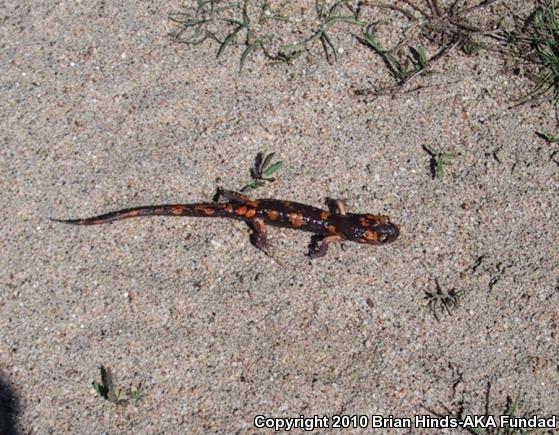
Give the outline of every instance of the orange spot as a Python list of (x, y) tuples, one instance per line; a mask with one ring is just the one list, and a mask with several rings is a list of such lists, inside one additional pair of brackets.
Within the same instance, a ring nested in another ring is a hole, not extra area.
[(247, 218), (251, 218), (255, 216), (256, 214), (256, 209), (254, 208), (250, 208), (246, 211), (245, 215)]
[(378, 239), (378, 235), (376, 232), (368, 230), (368, 231), (365, 232), (365, 235), (364, 235), (367, 240), (375, 241)]
[(183, 207), (176, 206), (178, 207), (172, 207), (171, 212), (172, 214), (176, 215), (180, 215), (183, 211)]
[(335, 226), (333, 225), (329, 225), (327, 228), (328, 232), (332, 235), (336, 235), (337, 234), (337, 230)]
[(236, 214), (241, 216), (245, 215), (247, 211), (247, 207), (243, 205), (239, 207), (235, 210), (235, 212)]
[(207, 207), (205, 208), (204, 209), (204, 213), (207, 215), (211, 215), (215, 214), (215, 209), (214, 209), (211, 207)]
[(225, 211), (229, 213), (233, 213), (233, 206), (231, 204), (227, 204), (225, 207)]
[(326, 220), (330, 217), (330, 213), (327, 211), (323, 210), (320, 215), (321, 219), (325, 221)]
[(278, 220), (277, 219), (279, 215), (278, 211), (274, 210), (270, 210), (267, 212), (268, 218), (272, 221)]
[(299, 213), (289, 213), (288, 218), (293, 227), (297, 228), (302, 226), (304, 222), (303, 214)]

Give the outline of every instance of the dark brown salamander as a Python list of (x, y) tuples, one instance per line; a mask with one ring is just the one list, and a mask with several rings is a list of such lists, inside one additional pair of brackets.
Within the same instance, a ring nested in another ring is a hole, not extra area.
[(275, 226), (307, 231), (315, 234), (308, 255), (313, 258), (321, 257), (325, 255), (331, 243), (346, 240), (365, 244), (380, 245), (395, 241), (399, 235), (399, 229), (387, 216), (367, 214), (358, 214), (346, 213), (344, 204), (340, 201), (330, 200), (330, 211), (295, 202), (270, 199), (253, 200), (237, 192), (218, 189), (215, 200), (224, 197), (228, 202), (156, 205), (125, 209), (85, 219), (64, 220), (54, 219), (54, 221), (78, 225), (90, 225), (108, 223), (113, 221), (135, 217), (160, 215), (170, 216), (216, 217), (245, 220), (252, 230), (251, 244), (269, 254), (269, 246), (267, 242), (267, 224)]

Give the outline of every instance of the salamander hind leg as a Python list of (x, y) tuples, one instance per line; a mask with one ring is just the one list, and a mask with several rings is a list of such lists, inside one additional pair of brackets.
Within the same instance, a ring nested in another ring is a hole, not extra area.
[(271, 246), (268, 240), (267, 233), (267, 229), (266, 225), (262, 219), (257, 218), (250, 222), (248, 224), (252, 231), (250, 238), (251, 242), (254, 246), (268, 255), (271, 255)]
[(247, 202), (252, 201), (251, 198), (238, 192), (233, 191), (225, 189), (218, 187), (214, 196), (214, 202), (217, 202), (223, 198), (228, 201), (235, 202)]
[(268, 240), (267, 235), (267, 228), (265, 222), (261, 219), (257, 218), (247, 223), (252, 230), (250, 238), (252, 244), (257, 248), (265, 253), (269, 257), (277, 263), (280, 267), (285, 267), (282, 261), (278, 260), (274, 254), (272, 247)]
[[(311, 240), (311, 244), (309, 246), (309, 250), (308, 255), (311, 259), (318, 258), (325, 256), (328, 250), (330, 244), (343, 240), (342, 236), (336, 235), (333, 235), (322, 238), (322, 236), (313, 236)], [(317, 244), (321, 241), (320, 245)]]

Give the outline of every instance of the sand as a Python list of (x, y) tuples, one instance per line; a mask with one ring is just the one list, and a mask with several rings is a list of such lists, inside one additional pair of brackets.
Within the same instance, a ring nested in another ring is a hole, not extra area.
[[(5, 2), (2, 6), (0, 69), (2, 136), (0, 150), (0, 199), (4, 210), (0, 238), (0, 372), (5, 433), (254, 433), (254, 416), (282, 417), (351, 415), (413, 417), (421, 414), (457, 412), (484, 414), (487, 385), (491, 384), (490, 412), (502, 415), (508, 396), (525, 398), (519, 413), (537, 410), (542, 417), (558, 414), (559, 386), (559, 218), (557, 145), (544, 143), (534, 132), (556, 130), (551, 103), (510, 107), (532, 84), (521, 74), (516, 76), (502, 54), (485, 50), (470, 58), (457, 50), (433, 66), (434, 74), (416, 79), (417, 91), (373, 98), (355, 95), (355, 90), (392, 80), (379, 57), (359, 43), (344, 24), (332, 33), (340, 51), (338, 62), (327, 63), (318, 43), (292, 65), (271, 65), (257, 49), (248, 56), (242, 75), (238, 71), (241, 48), (233, 44), (216, 60), (217, 44), (209, 40), (195, 47), (177, 44), (167, 35), (173, 28), (166, 15), (182, 6), (177, 2), (129, 2), (121, 7), (108, 2)], [(399, 241), (379, 248), (347, 242), (333, 247), (326, 258), (310, 261), (305, 255), (310, 235), (286, 229), (270, 229), (270, 236), (281, 265), (251, 246), (245, 224), (223, 220), (154, 217), (91, 227), (70, 227), (47, 219), (83, 217), (138, 205), (210, 200), (218, 185), (237, 190), (249, 180), (249, 169), (258, 151), (274, 152), (285, 163), (276, 180), (255, 191), (254, 197), (282, 198), (322, 206), (326, 197), (344, 198), (350, 211), (388, 214), (402, 229)], [(110, 366), (124, 402), (128, 390), (141, 389), (142, 398), (115, 405), (96, 394), (91, 382), (101, 382), (99, 366)], [(424, 293), (436, 291), (436, 279), (445, 293), (453, 290), (460, 295), (458, 307), (436, 321)], [(424, 143), (457, 155), (442, 179), (432, 179)]]

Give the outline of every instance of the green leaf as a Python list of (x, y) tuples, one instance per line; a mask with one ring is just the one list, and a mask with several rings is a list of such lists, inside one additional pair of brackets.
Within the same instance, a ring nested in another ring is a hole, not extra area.
[(547, 142), (548, 143), (559, 143), (559, 136), (555, 136), (548, 133), (542, 132), (536, 132), (536, 135)]
[(253, 190), (264, 185), (265, 184), (261, 181), (257, 181), (255, 180), (245, 185), (241, 190), (243, 192), (245, 192)]
[(108, 399), (108, 388), (105, 386), (101, 384), (94, 381), (92, 384), (93, 387), (99, 396), (103, 397), (104, 399)]
[(386, 53), (385, 52), (380, 45), (377, 40), (373, 35), (372, 33), (366, 32), (364, 34), (364, 39), (371, 47), (372, 48), (380, 54)]
[(416, 47), (418, 48), (411, 48), (412, 54), (414, 57), (416, 64), (416, 68), (420, 70), (425, 68), (427, 66), (428, 62), (427, 56), (425, 50), (420, 46)]
[(101, 377), (101, 383), (93, 382), (92, 384), (94, 388), (101, 397), (114, 403), (118, 402), (118, 395), (115, 388), (113, 380), (111, 368), (107, 366), (100, 365)]
[(250, 23), (250, 18), (248, 14), (248, 5), (249, 1), (247, 0), (245, 0), (243, 4), (243, 11), (242, 9), (243, 17), (243, 24), (247, 27), (249, 27)]
[(270, 177), (281, 169), (283, 165), (283, 161), (278, 161), (270, 166), (270, 167), (264, 170), (262, 175), (266, 178), (270, 178)]
[(474, 55), (478, 53), (483, 47), (483, 45), (478, 43), (472, 42), (466, 42), (462, 44), (462, 51), (468, 56)]
[(275, 152), (271, 152), (273, 153), (268, 154), (261, 165), (261, 168), (266, 169), (270, 164), (275, 154)]
[(289, 60), (293, 59), (299, 56), (305, 49), (305, 43), (301, 42), (298, 43), (288, 44), (280, 46), (278, 50), (279, 54)]
[(430, 144), (424, 144), (423, 147), (433, 156), (437, 155), (438, 152), (434, 150), (433, 146)]
[(233, 39), (236, 35), (243, 27), (244, 26), (240, 26), (236, 29), (226, 37), (220, 46), (216, 56), (216, 58), (219, 58), (222, 53), (227, 46)]
[(127, 395), (134, 406), (137, 406), (138, 402), (143, 398), (144, 398), (146, 394), (146, 390), (142, 384), (140, 383), (137, 388), (129, 390)]
[(244, 51), (242, 52), (240, 60), (240, 67), (239, 72), (242, 72), (244, 65), (244, 64), (249, 53), (256, 47), (260, 46), (262, 42), (256, 42), (246, 47)]

